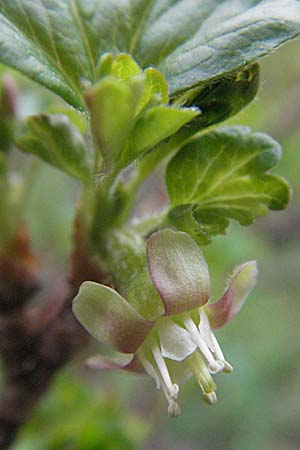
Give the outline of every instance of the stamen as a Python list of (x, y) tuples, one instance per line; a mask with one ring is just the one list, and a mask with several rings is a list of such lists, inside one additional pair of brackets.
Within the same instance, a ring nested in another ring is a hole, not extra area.
[(220, 346), (214, 334), (211, 329), (208, 318), (206, 312), (200, 309), (200, 319), (199, 330), (207, 344), (210, 349), (214, 355), (217, 361), (223, 365), (223, 372), (229, 373), (233, 371), (233, 367), (226, 361), (224, 355)]
[(215, 355), (217, 359), (223, 363), (224, 367), (223, 371), (226, 373), (230, 373), (233, 371), (233, 367), (226, 361), (224, 355), (220, 346), (213, 332), (211, 332), (211, 336), (212, 346), (213, 346), (212, 350)]
[[(179, 388), (177, 384), (172, 384), (169, 373), (167, 377), (170, 381), (170, 385), (167, 386), (165, 380), (162, 375), (160, 370), (157, 370), (153, 365), (147, 358), (145, 354), (142, 350), (139, 350), (138, 353), (139, 358), (147, 373), (155, 380), (157, 389), (161, 387), (165, 395), (168, 402), (168, 414), (172, 417), (176, 417), (181, 414), (180, 408), (176, 400), (178, 397), (179, 392)], [(159, 353), (158, 345), (156, 350), (158, 356)], [(163, 363), (166, 367), (164, 360)], [(157, 365), (158, 365), (157, 361), (155, 360)]]
[(171, 379), (169, 373), (167, 366), (163, 357), (160, 349), (154, 339), (153, 341), (152, 350), (153, 356), (159, 371), (158, 376), (160, 380), (160, 383), (165, 395), (168, 402), (168, 414), (172, 417), (176, 417), (181, 413), (180, 408), (176, 400), (177, 400), (179, 393), (179, 387), (177, 384), (173, 384)]
[(217, 388), (217, 387), (208, 369), (199, 352), (197, 350), (195, 353), (185, 360), (185, 363), (195, 378), (204, 394), (208, 394), (214, 392)]
[(206, 360), (208, 364), (209, 368), (212, 373), (216, 373), (222, 371), (224, 367), (223, 364), (215, 360), (205, 341), (201, 335), (199, 330), (193, 321), (189, 316), (184, 319), (184, 323), (187, 329), (191, 334), (200, 351)]
[(217, 401), (217, 396), (215, 392), (210, 392), (212, 393), (204, 393), (202, 396), (203, 399), (207, 404), (212, 405), (216, 403)]
[(168, 414), (172, 417), (174, 418), (179, 416), (181, 412), (180, 408), (177, 402), (170, 399), (168, 406)]
[(168, 369), (166, 365), (165, 361), (157, 344), (155, 342), (152, 347), (152, 352), (157, 365), (163, 380), (169, 392), (173, 394), (176, 390), (174, 391), (174, 386), (171, 380)]
[(139, 350), (138, 353), (139, 358), (148, 375), (152, 377), (155, 381), (156, 385), (156, 388), (159, 389), (160, 387), (160, 379), (155, 369), (151, 363), (149, 361), (142, 350)]

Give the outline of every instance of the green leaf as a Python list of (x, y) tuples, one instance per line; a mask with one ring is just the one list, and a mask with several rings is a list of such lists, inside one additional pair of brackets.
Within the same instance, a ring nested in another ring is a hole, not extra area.
[[(179, 13), (180, 8), (188, 7), (181, 2), (176, 11), (169, 10), (169, 17), (165, 14), (161, 19), (166, 24), (167, 19), (172, 25), (173, 30), (177, 32), (177, 38), (174, 43), (168, 34), (169, 47), (173, 47), (171, 51), (159, 65), (168, 82), (171, 93), (199, 83), (239, 69), (265, 55), (277, 48), (286, 41), (299, 35), (300, 31), (300, 3), (296, 0), (244, 0), (237, 2), (230, 0), (221, 1), (199, 2), (195, 1), (183, 20), (180, 16), (180, 26), (178, 15), (176, 25), (174, 26), (175, 13)], [(144, 38), (148, 45), (154, 44), (153, 50), (146, 53), (148, 62), (157, 47), (158, 41), (165, 42), (168, 31), (167, 26), (164, 33), (160, 34), (158, 40), (147, 32)], [(189, 35), (178, 45), (174, 44), (185, 34)], [(164, 46), (164, 52), (168, 51), (168, 46)], [(188, 31), (184, 30), (186, 26)]]
[(89, 123), (87, 114), (81, 112), (77, 110), (72, 108), (72, 109), (67, 106), (68, 105), (60, 104), (55, 104), (48, 107), (47, 112), (52, 115), (58, 114), (67, 116), (70, 121), (83, 135), (87, 133), (88, 131), (88, 127)]
[(161, 72), (153, 68), (149, 68), (144, 71), (144, 91), (138, 108), (138, 112), (142, 111), (143, 108), (150, 103), (158, 103), (167, 104), (169, 100), (168, 91), (168, 86), (166, 81)]
[[(98, 148), (101, 152), (106, 166), (104, 170), (108, 173), (113, 173), (119, 171), (163, 140), (175, 133), (185, 124), (197, 116), (200, 112), (195, 108), (180, 108), (162, 105), (150, 107), (151, 103), (166, 100), (166, 84), (162, 76), (157, 70), (145, 71), (145, 75), (140, 75), (139, 69), (128, 55), (121, 55), (113, 61), (111, 71), (120, 78), (108, 75), (87, 91), (86, 99), (91, 115), (92, 130)], [(141, 107), (147, 108), (141, 112)]]
[(84, 139), (78, 130), (70, 121), (66, 116), (58, 114), (54, 115), (41, 114), (28, 117), (27, 123), (27, 130), (25, 134), (17, 139), (17, 145), (19, 149), (27, 153), (34, 154), (45, 161), (71, 175), (84, 181), (88, 181), (90, 177), (90, 171), (88, 163), (88, 155), (85, 146)]
[(125, 160), (130, 162), (168, 137), (173, 135), (175, 133), (185, 124), (199, 115), (200, 111), (196, 109), (188, 108), (179, 108), (163, 106), (156, 106), (146, 110), (138, 120), (134, 128), (131, 139), (129, 148), (124, 156)]
[(111, 70), (111, 74), (117, 78), (124, 80), (128, 80), (135, 76), (139, 75), (142, 72), (140, 68), (131, 56), (125, 53), (120, 53), (115, 59), (112, 63)]
[(115, 54), (126, 52), (131, 54), (142, 68), (153, 66), (160, 68), (167, 79), (172, 94), (199, 84), (205, 85), (209, 80), (238, 70), (272, 51), (285, 42), (300, 34), (300, 4), (298, 0), (242, 0), (238, 2), (231, 0), (185, 0), (181, 1), (141, 0), (132, 1), (126, 0), (107, 1), (103, 0), (33, 0), (29, 1), (12, 0), (0, 2), (0, 60), (17, 69), (55, 92), (76, 108), (85, 109), (83, 92), (88, 84), (94, 84), (99, 78), (99, 62), (102, 55), (108, 52)]
[(173, 100), (175, 105), (192, 106), (200, 108), (201, 114), (188, 126), (198, 131), (212, 125), (223, 121), (236, 114), (246, 106), (254, 99), (259, 87), (259, 65), (256, 63), (246, 68), (236, 72), (214, 80), (209, 84), (203, 87), (200, 86), (187, 91)]
[(277, 162), (281, 155), (280, 145), (270, 137), (262, 133), (254, 133), (247, 127), (224, 127), (196, 138), (182, 148), (172, 160), (167, 169), (166, 178), (168, 191), (172, 208), (169, 214), (169, 221), (177, 228), (190, 233), (199, 243), (208, 243), (212, 235), (224, 233), (230, 218), (237, 220), (242, 225), (250, 225), (256, 217), (264, 215), (269, 209), (278, 210), (285, 208), (288, 204), (290, 196), (290, 188), (284, 179), (267, 173)]

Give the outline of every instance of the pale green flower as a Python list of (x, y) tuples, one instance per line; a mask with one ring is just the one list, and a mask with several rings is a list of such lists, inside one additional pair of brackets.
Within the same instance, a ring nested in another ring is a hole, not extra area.
[(204, 400), (210, 404), (217, 402), (216, 387), (212, 374), (232, 371), (232, 367), (226, 360), (213, 331), (228, 322), (240, 309), (256, 283), (257, 265), (255, 261), (245, 263), (237, 267), (230, 278), (223, 296), (216, 303), (208, 303), (210, 286), (208, 267), (203, 255), (195, 241), (186, 233), (165, 229), (152, 235), (147, 243), (148, 270), (153, 283), (159, 294), (164, 306), (164, 314), (151, 321), (147, 320), (117, 292), (109, 287), (91, 282), (84, 282), (77, 296), (74, 300), (73, 309), (76, 316), (81, 323), (91, 334), (102, 342), (109, 344), (119, 352), (116, 359), (108, 360), (101, 357), (92, 358), (89, 362), (90, 366), (99, 369), (112, 369), (119, 368), (148, 374), (155, 380), (157, 388), (162, 389), (168, 402), (168, 411), (171, 416), (176, 416), (181, 412), (178, 405), (179, 385), (175, 382), (193, 374), (201, 389)]

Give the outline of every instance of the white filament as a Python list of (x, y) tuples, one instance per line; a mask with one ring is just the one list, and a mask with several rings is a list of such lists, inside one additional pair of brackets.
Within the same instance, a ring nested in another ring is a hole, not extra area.
[(168, 402), (168, 412), (170, 416), (175, 417), (180, 414), (180, 410), (177, 400), (179, 393), (179, 388), (177, 384), (172, 383), (167, 366), (163, 357), (160, 349), (154, 339), (153, 340), (151, 348), (154, 360), (153, 364), (148, 360), (143, 351), (139, 350), (139, 358), (147, 373), (155, 380), (157, 389), (161, 387), (163, 391)]
[(214, 357), (196, 325), (190, 317), (186, 317), (184, 320), (184, 323), (187, 329), (191, 334), (197, 345), (201, 353), (207, 362), (209, 368), (212, 373), (216, 373), (222, 371), (224, 367), (220, 362), (215, 360)]
[(146, 357), (144, 353), (140, 350), (139, 351), (138, 355), (140, 360), (148, 375), (152, 377), (155, 381), (156, 385), (156, 388), (159, 389), (160, 387), (160, 380), (158, 375), (156, 372), (156, 371), (153, 366)]
[(155, 361), (160, 372), (160, 374), (169, 394), (171, 398), (177, 398), (178, 396), (179, 389), (177, 385), (172, 383), (167, 366), (166, 365), (165, 361), (157, 344), (155, 341), (152, 347), (152, 351)]
[(206, 341), (208, 346), (213, 353), (217, 361), (223, 365), (223, 370), (227, 372), (232, 372), (233, 368), (225, 359), (224, 355), (220, 346), (214, 334), (211, 329), (207, 316), (205, 312), (200, 310), (200, 323), (199, 327), (200, 333), (202, 332), (204, 336), (205, 341)]

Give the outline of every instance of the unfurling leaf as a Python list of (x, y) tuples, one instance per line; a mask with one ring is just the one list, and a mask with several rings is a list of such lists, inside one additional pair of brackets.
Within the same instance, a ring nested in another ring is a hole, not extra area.
[(70, 121), (66, 116), (59, 114), (55, 115), (39, 114), (41, 115), (30, 116), (27, 121), (27, 132), (17, 140), (17, 145), (19, 149), (27, 153), (33, 154), (52, 165), (62, 170), (70, 175), (85, 181), (89, 180), (90, 172), (88, 161), (88, 155), (85, 146), (84, 139), (78, 130)]
[(274, 210), (284, 209), (288, 204), (290, 196), (290, 189), (285, 180), (268, 172), (277, 162), (281, 155), (280, 145), (270, 137), (262, 133), (253, 133), (248, 127), (224, 127), (196, 138), (182, 148), (168, 165), (166, 176), (168, 191), (172, 208), (169, 214), (169, 222), (179, 229), (190, 233), (198, 242), (208, 243), (212, 235), (224, 233), (229, 223), (229, 219), (235, 219), (243, 225), (249, 225), (256, 217), (263, 216), (269, 209)]
[[(200, 111), (196, 108), (181, 108), (164, 104), (168, 101), (167, 84), (160, 72), (155, 69), (148, 69), (141, 73), (137, 65), (129, 55), (121, 54), (114, 59), (109, 59), (110, 75), (105, 76), (95, 85), (88, 90), (85, 97), (91, 116), (92, 130), (96, 144), (103, 157), (105, 165), (104, 169), (105, 173), (117, 173), (132, 162), (139, 158), (162, 141), (175, 133), (184, 125), (199, 115)], [(110, 57), (106, 56), (105, 60)]]
[(111, 74), (115, 77), (125, 81), (129, 80), (133, 77), (141, 74), (142, 70), (130, 55), (125, 53), (120, 53), (116, 58), (112, 60), (111, 67)]
[(156, 69), (150, 67), (144, 71), (144, 91), (139, 106), (139, 113), (147, 105), (154, 103), (163, 104), (167, 104), (169, 100), (168, 91), (168, 85), (166, 81), (161, 72)]
[(143, 80), (139, 78), (135, 78), (128, 80), (122, 80), (112, 77), (106, 77), (88, 91), (86, 95), (86, 99), (91, 115), (91, 123), (94, 137), (98, 148), (101, 152), (107, 166), (106, 170), (113, 172), (121, 159), (125, 146), (135, 124), (136, 109), (143, 92)]
[(145, 111), (137, 122), (133, 132), (131, 143), (127, 158), (131, 161), (139, 156), (146, 151), (152, 148), (160, 142), (176, 133), (182, 126), (189, 122), (200, 114), (200, 110), (189, 108), (180, 108), (164, 106), (156, 106)]

